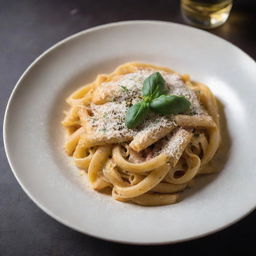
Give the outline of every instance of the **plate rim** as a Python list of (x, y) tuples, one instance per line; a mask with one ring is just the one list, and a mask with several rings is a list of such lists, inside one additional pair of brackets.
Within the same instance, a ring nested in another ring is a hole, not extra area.
[(128, 241), (121, 239), (113, 239), (102, 236), (99, 234), (96, 235), (73, 226), (68, 220), (64, 220), (38, 201), (27, 189), (23, 184), (21, 180), (16, 172), (9, 152), (8, 147), (7, 136), (8, 138), (7, 124), (8, 114), (15, 95), (19, 87), (24, 79), (29, 73), (31, 69), (39, 63), (41, 59), (42, 59), (53, 51), (62, 46), (66, 43), (85, 34), (86, 34), (100, 30), (117, 26), (141, 24), (150, 24), (169, 25), (173, 25), (179, 27), (185, 27), (189, 29), (199, 31), (206, 34), (214, 37), (228, 44), (233, 47), (248, 58), (255, 65), (256, 63), (252, 57), (237, 46), (230, 42), (216, 35), (204, 30), (186, 25), (167, 21), (153, 20), (146, 20), (130, 20), (107, 23), (82, 30), (63, 39), (54, 44), (46, 50), (44, 51), (37, 57), (32, 62), (25, 70), (20, 77), (13, 88), (11, 93), (9, 97), (5, 108), (3, 122), (3, 137), (4, 151), (11, 170), (18, 183), (29, 198), (42, 210), (48, 215), (55, 220), (59, 222), (67, 227), (86, 235), (107, 241), (116, 242), (125, 244), (142, 245), (160, 245), (180, 243), (197, 239), (210, 235), (225, 229), (238, 222), (247, 216), (251, 213), (256, 209), (256, 204), (248, 211), (244, 214), (230, 222), (228, 222), (224, 225), (220, 227), (201, 233), (201, 234), (185, 238), (169, 241), (168, 240), (161, 242), (144, 242)]

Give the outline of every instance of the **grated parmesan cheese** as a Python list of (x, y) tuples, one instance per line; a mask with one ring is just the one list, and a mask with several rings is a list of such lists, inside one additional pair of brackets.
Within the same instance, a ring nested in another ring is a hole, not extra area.
[[(174, 126), (175, 124), (173, 115), (166, 116), (162, 116), (152, 113), (148, 116), (144, 123), (134, 130), (128, 129), (125, 125), (125, 116), (128, 108), (142, 99), (141, 92), (144, 80), (150, 75), (155, 72), (155, 70), (146, 69), (142, 70), (139, 70), (134, 73), (124, 74), (114, 81), (106, 82), (101, 84), (102, 90), (106, 93), (111, 94), (111, 101), (101, 105), (91, 105), (91, 109), (94, 116), (88, 117), (88, 121), (93, 128), (96, 129), (96, 133), (107, 138), (114, 138), (126, 136), (133, 137), (139, 132), (144, 134), (156, 131), (162, 127), (170, 126)], [(206, 112), (201, 105), (194, 91), (186, 86), (178, 74), (169, 74), (160, 70), (160, 72), (166, 82), (166, 87), (169, 89), (168, 94), (183, 96), (191, 102), (190, 114), (201, 114)]]
[(91, 110), (93, 114), (92, 116), (87, 118), (89, 123), (99, 137), (103, 136), (109, 139), (114, 138), (122, 137), (133, 136), (135, 135), (135, 131), (127, 128), (125, 125), (125, 117), (128, 107), (124, 101), (119, 103), (115, 102), (108, 102), (102, 105), (91, 105)]
[(158, 153), (158, 154), (163, 153), (168, 154), (166, 155), (172, 156), (178, 159), (177, 152), (180, 152), (180, 146), (183, 142), (183, 138), (180, 136), (177, 137), (173, 136), (167, 136), (168, 139), (164, 141), (163, 145), (161, 149)]
[(179, 159), (184, 149), (185, 148), (182, 147), (186, 146), (189, 137), (189, 141), (190, 139), (190, 135), (188, 131), (179, 128), (175, 131), (170, 133), (165, 137), (156, 143), (154, 148), (153, 149), (153, 156), (156, 156), (162, 153), (167, 154), (167, 155), (176, 159)]
[(154, 137), (154, 133), (158, 133), (159, 130), (164, 127), (171, 127), (169, 128), (176, 126), (176, 124), (174, 120), (173, 115), (167, 116), (158, 116), (157, 114), (151, 113), (151, 114), (139, 128), (140, 132), (140, 136), (142, 136), (142, 137), (146, 134), (151, 133), (152, 135), (150, 136)]

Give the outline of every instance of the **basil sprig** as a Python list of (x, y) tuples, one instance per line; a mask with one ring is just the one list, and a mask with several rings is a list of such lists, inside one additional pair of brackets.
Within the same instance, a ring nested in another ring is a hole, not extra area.
[(129, 108), (126, 114), (125, 123), (127, 128), (131, 129), (135, 128), (143, 122), (150, 110), (156, 113), (163, 115), (175, 114), (182, 113), (188, 110), (191, 104), (186, 98), (182, 96), (172, 95), (166, 95), (167, 89), (165, 85), (165, 81), (159, 72), (155, 72), (147, 78), (144, 81), (142, 90), (143, 100), (136, 104), (135, 104)]
[(144, 101), (150, 102), (153, 98), (154, 99), (167, 92), (167, 90), (165, 86), (165, 81), (159, 72), (156, 72), (154, 73), (144, 80), (142, 90), (142, 94), (144, 97)]
[(150, 108), (155, 112), (159, 114), (165, 115), (172, 114), (178, 114), (184, 112), (190, 107), (190, 103), (184, 96), (168, 95), (162, 95), (150, 102)]
[(136, 127), (142, 123), (146, 117), (150, 109), (149, 108), (149, 103), (145, 102), (146, 101), (142, 101), (130, 107), (127, 112), (126, 115), (125, 123), (127, 127), (131, 129)]

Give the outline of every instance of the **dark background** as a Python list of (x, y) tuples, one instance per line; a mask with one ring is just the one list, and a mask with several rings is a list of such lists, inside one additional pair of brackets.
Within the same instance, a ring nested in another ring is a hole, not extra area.
[[(227, 229), (210, 236), (192, 241), (173, 245), (157, 246), (138, 246), (124, 245), (100, 240), (76, 232), (60, 224), (48, 216), (33, 203), (22, 190), (14, 178), (6, 159), (1, 136), (0, 151), (0, 256), (19, 255), (33, 256), (50, 255), (91, 255), (130, 255), (154, 253), (158, 255), (166, 254), (175, 255), (195, 254), (200, 255), (216, 255), (238, 253), (242, 255), (256, 255), (256, 211), (238, 223)], [(5, 107), (9, 96), (17, 80), (32, 61), (45, 50), (60, 40), (79, 31), (98, 25), (110, 22), (124, 20), (145, 19), (162, 20), (180, 23), (184, 23), (179, 10), (179, 1), (173, 0), (161, 0), (149, 1), (143, 0), (114, 0), (110, 1), (90, 0), (8, 0), (0, 0), (0, 123), (2, 123)], [(228, 40), (239, 47), (255, 59), (256, 55), (256, 1), (241, 0), (235, 1), (230, 18), (225, 25), (210, 32)]]

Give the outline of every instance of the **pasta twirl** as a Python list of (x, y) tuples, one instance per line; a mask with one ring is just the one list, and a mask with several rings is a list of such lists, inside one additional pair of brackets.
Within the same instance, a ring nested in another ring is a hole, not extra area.
[[(112, 194), (112, 198), (122, 202), (129, 202), (145, 206), (164, 205), (179, 202), (182, 191), (190, 186), (198, 174), (214, 172), (214, 168), (208, 164), (214, 156), (219, 146), (221, 140), (218, 108), (216, 100), (208, 87), (200, 83), (192, 82), (188, 75), (181, 75), (167, 68), (141, 63), (127, 63), (118, 67), (110, 74), (99, 75), (95, 81), (77, 90), (66, 99), (70, 109), (66, 112), (62, 124), (66, 130), (67, 136), (64, 147), (67, 154), (73, 157), (76, 166), (88, 172), (88, 179), (93, 189), (100, 191), (108, 187)], [(190, 102), (190, 109), (178, 114), (161, 115), (151, 112), (139, 126), (133, 129), (128, 129), (125, 124), (125, 115), (131, 106), (142, 100), (141, 92), (145, 79), (155, 72), (159, 72), (165, 81), (165, 94), (182, 96)]]

